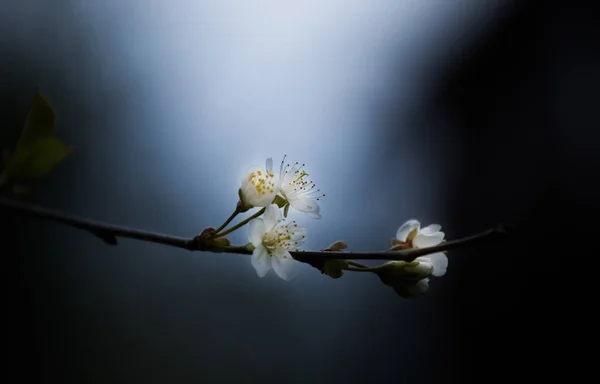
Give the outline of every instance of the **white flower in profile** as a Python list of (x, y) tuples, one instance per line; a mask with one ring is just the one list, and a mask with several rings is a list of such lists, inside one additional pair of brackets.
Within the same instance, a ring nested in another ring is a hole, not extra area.
[(291, 280), (294, 276), (295, 267), (297, 262), (293, 259), (289, 251), (297, 249), (297, 246), (306, 240), (307, 231), (303, 228), (298, 227), (295, 222), (285, 225), (281, 225), (282, 219), (281, 213), (277, 204), (272, 204), (267, 207), (263, 218), (256, 218), (249, 222), (249, 240), (255, 248), (252, 253), (251, 262), (259, 277), (264, 277), (272, 267), (276, 274), (281, 278), (287, 281)]
[(244, 204), (255, 207), (264, 207), (272, 203), (276, 196), (278, 191), (277, 181), (273, 172), (273, 161), (271, 157), (266, 160), (265, 170), (255, 166), (250, 168), (242, 180), (240, 191), (240, 196)]
[(315, 189), (316, 185), (312, 180), (307, 180), (309, 174), (303, 169), (305, 165), (297, 162), (290, 166), (290, 164), (285, 164), (285, 156), (280, 165), (279, 183), (278, 184), (280, 195), (287, 200), (292, 207), (297, 210), (306, 213), (311, 217), (317, 219), (321, 219), (320, 208), (318, 202), (320, 198), (325, 196), (319, 189)]
[[(412, 219), (405, 222), (397, 231), (396, 238), (399, 242), (407, 244), (409, 248), (425, 248), (435, 246), (441, 243), (446, 235), (441, 230), (441, 226), (437, 224), (432, 224), (422, 229), (419, 220)], [(432, 276), (443, 276), (446, 272), (448, 264), (447, 256), (442, 251), (419, 257), (414, 260), (419, 262), (419, 268), (430, 268)]]
[(384, 284), (391, 286), (401, 296), (407, 298), (411, 298), (420, 296), (429, 290), (429, 277), (434, 269), (429, 263), (423, 262), (388, 261), (376, 269), (375, 272)]

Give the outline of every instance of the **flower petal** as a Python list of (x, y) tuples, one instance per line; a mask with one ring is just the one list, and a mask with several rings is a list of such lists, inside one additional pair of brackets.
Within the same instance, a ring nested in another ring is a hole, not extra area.
[(266, 161), (266, 168), (265, 168), (268, 173), (272, 173), (273, 169), (273, 160), (270, 156)]
[(421, 234), (428, 235), (432, 235), (440, 231), (441, 229), (441, 225), (437, 224), (432, 224), (428, 226), (423, 228), (419, 231)]
[(396, 236), (396, 239), (405, 242), (410, 232), (411, 232), (415, 229), (419, 229), (420, 227), (420, 223), (417, 219), (411, 219), (407, 221), (398, 229)]
[(427, 235), (420, 233), (415, 237), (413, 241), (413, 245), (418, 248), (425, 248), (435, 246), (441, 243), (444, 238), (445, 234), (442, 232), (437, 232), (431, 235)]
[(257, 218), (249, 221), (248, 236), (249, 240), (256, 248), (262, 244), (262, 239), (265, 233), (265, 226), (262, 218)]
[(289, 252), (283, 249), (278, 249), (273, 255), (272, 259), (272, 263), (273, 269), (278, 276), (284, 280), (288, 281), (295, 277), (296, 273), (296, 261), (294, 260)]
[(411, 290), (415, 296), (418, 296), (423, 294), (427, 292), (429, 288), (429, 278), (426, 278), (419, 281), (414, 285), (411, 288)]
[(266, 208), (263, 218), (265, 227), (265, 232), (267, 233), (272, 231), (281, 219), (282, 217), (281, 213), (277, 204), (269, 204)]
[(320, 219), (321, 217), (320, 211), (320, 207), (314, 198), (307, 197), (300, 195), (292, 198), (288, 197), (288, 200), (293, 208), (297, 210), (307, 214), (312, 218), (316, 219)]
[(268, 253), (266, 249), (261, 245), (254, 249), (253, 253), (251, 257), (251, 264), (255, 269), (259, 277), (263, 278), (271, 268), (271, 257)]
[(302, 243), (307, 240), (308, 234), (308, 233), (307, 229), (300, 227), (295, 227), (292, 232), (290, 236), (291, 236), (290, 241), (295, 243), (297, 241), (298, 245)]
[(433, 270), (432, 275), (437, 277), (445, 275), (447, 269), (448, 263), (448, 259), (446, 255), (442, 252), (439, 252), (428, 255), (419, 257), (415, 259), (416, 261), (432, 263), (430, 264), (433, 265)]
[(415, 267), (410, 268), (409, 270), (412, 270), (415, 274), (420, 275), (424, 277), (431, 275), (434, 269), (434, 265), (431, 261), (427, 259), (428, 260), (416, 260), (420, 263)]

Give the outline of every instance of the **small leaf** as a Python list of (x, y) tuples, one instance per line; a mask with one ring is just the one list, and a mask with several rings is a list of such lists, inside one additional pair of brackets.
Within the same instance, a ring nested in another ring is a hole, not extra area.
[(48, 173), (67, 156), (72, 152), (72, 149), (59, 140), (51, 137), (44, 137), (25, 146), (21, 146), (13, 155), (7, 167), (7, 172), (12, 176), (16, 176), (26, 178), (40, 178), (44, 176)]
[(41, 138), (45, 138), (52, 137), (54, 133), (56, 124), (56, 118), (54, 109), (48, 100), (39, 89), (34, 97), (30, 110), (26, 119), (26, 122), (17, 145), (17, 150), (22, 147), (28, 147)]
[(343, 274), (343, 269), (348, 267), (348, 260), (342, 260), (332, 259), (330, 260), (325, 260), (324, 265), (322, 269), (322, 273), (327, 275), (333, 278), (340, 278)]

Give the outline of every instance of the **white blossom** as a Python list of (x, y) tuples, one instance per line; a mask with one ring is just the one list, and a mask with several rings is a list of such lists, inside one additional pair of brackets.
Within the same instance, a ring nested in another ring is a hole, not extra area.
[(241, 183), (240, 194), (241, 199), (247, 205), (255, 207), (264, 207), (272, 203), (278, 192), (278, 187), (276, 178), (273, 172), (273, 162), (272, 158), (268, 158), (264, 169), (257, 167), (251, 167), (243, 178)]
[(307, 232), (304, 228), (299, 228), (295, 222), (285, 225), (282, 224), (282, 217), (279, 208), (276, 204), (270, 204), (266, 209), (263, 218), (256, 218), (249, 223), (249, 240), (255, 248), (252, 253), (251, 262), (259, 277), (264, 277), (272, 267), (276, 274), (281, 278), (287, 281), (293, 278), (296, 264), (289, 251), (298, 249), (296, 247), (306, 240)]
[(300, 164), (298, 161), (291, 165), (285, 163), (285, 155), (280, 167), (280, 172), (278, 181), (279, 193), (282, 197), (286, 199), (293, 208), (307, 214), (311, 217), (317, 219), (321, 219), (320, 208), (318, 200), (326, 195), (322, 194), (313, 181), (308, 179), (309, 174), (304, 170), (305, 164)]
[[(441, 243), (446, 235), (441, 230), (441, 226), (437, 224), (432, 224), (422, 229), (419, 220), (412, 219), (405, 222), (398, 230), (396, 236), (397, 240), (408, 245), (408, 248), (425, 248), (435, 246)], [(421, 268), (431, 268), (431, 274), (434, 276), (443, 276), (446, 272), (448, 264), (447, 256), (442, 252), (438, 252), (427, 255), (418, 257), (414, 260), (419, 262)]]

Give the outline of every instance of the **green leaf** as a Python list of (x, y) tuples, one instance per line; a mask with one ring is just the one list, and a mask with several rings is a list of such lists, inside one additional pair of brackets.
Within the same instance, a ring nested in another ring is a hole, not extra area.
[(72, 152), (72, 149), (59, 140), (52, 137), (43, 137), (25, 146), (21, 146), (12, 157), (7, 168), (7, 173), (11, 176), (15, 176), (23, 178), (41, 178), (47, 174), (66, 157)]
[(17, 151), (21, 148), (29, 146), (42, 138), (52, 137), (54, 134), (56, 123), (56, 118), (54, 109), (44, 94), (38, 89), (35, 95), (23, 129), (19, 140), (17, 144)]
[(28, 183), (22, 184), (30, 179), (38, 179), (43, 177), (72, 152), (73, 149), (54, 137), (56, 122), (56, 115), (50, 102), (39, 88), (34, 97), (24, 125), (17, 143), (12, 152), (4, 151), (2, 155), (2, 164), (4, 168), (0, 174), (0, 186), (13, 186), (13, 193), (18, 194), (26, 193), (25, 187), (29, 188)]

